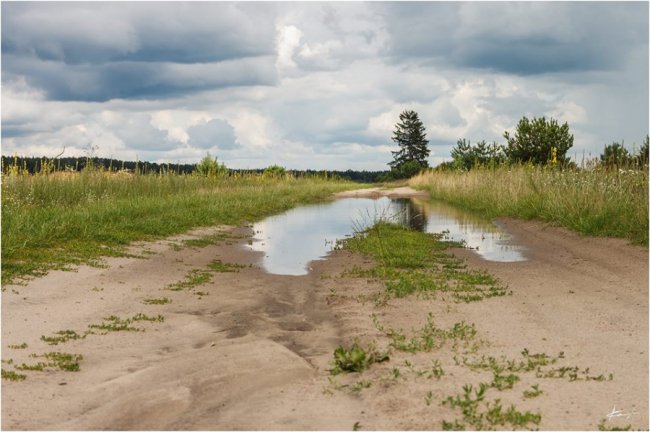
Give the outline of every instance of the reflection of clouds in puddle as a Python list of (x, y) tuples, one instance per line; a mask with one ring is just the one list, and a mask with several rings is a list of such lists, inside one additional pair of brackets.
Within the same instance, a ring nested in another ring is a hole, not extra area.
[(519, 261), (524, 260), (521, 247), (509, 244), (510, 236), (493, 224), (444, 203), (405, 199), (391, 199), (384, 197), (376, 200), (365, 198), (351, 198), (338, 200), (331, 203), (297, 208), (280, 215), (270, 217), (254, 225), (255, 236), (251, 249), (265, 253), (263, 267), (272, 274), (303, 275), (308, 273), (308, 262), (324, 257), (332, 249), (337, 241), (351, 235), (355, 229), (363, 229), (372, 225), (377, 219), (381, 218), (410, 226), (415, 229), (432, 233), (445, 232), (448, 239), (456, 241), (464, 241), (466, 245), (487, 260), (500, 261)]
[(380, 203), (371, 199), (351, 199), (338, 200), (330, 204), (307, 206), (293, 209), (281, 215), (271, 217), (254, 225), (255, 234), (251, 248), (256, 251), (265, 252), (264, 267), (271, 273), (295, 275), (303, 275), (308, 273), (307, 264), (311, 261), (323, 257), (331, 250), (338, 240), (352, 234), (353, 228), (356, 224), (364, 225), (366, 218), (381, 211)]

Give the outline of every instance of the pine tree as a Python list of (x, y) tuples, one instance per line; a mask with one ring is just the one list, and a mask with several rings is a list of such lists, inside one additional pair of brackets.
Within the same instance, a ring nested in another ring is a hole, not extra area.
[(400, 122), (396, 126), (392, 139), (395, 142), (399, 145), (399, 151), (392, 152), (394, 160), (388, 164), (394, 170), (399, 171), (405, 164), (414, 165), (414, 161), (422, 168), (426, 168), (429, 166), (427, 161), (430, 151), (427, 146), (428, 140), (426, 139), (425, 128), (415, 111), (410, 110), (406, 110), (399, 115)]

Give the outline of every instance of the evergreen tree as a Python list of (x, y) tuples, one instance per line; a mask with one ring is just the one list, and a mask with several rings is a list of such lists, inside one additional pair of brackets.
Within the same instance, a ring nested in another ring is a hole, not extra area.
[(613, 167), (617, 169), (621, 166), (625, 166), (629, 165), (632, 160), (632, 158), (627, 149), (621, 144), (617, 142), (615, 142), (610, 145), (605, 146), (603, 154), (600, 155), (600, 159), (602, 164), (607, 167)]
[(398, 151), (392, 152), (394, 160), (388, 164), (395, 171), (402, 171), (401, 169), (406, 163), (410, 167), (415, 165), (415, 161), (422, 168), (426, 168), (429, 166), (427, 161), (430, 151), (427, 146), (428, 142), (426, 138), (425, 128), (415, 111), (410, 110), (406, 110), (399, 115), (400, 121), (396, 126), (392, 139), (399, 147)]
[(547, 122), (546, 117), (529, 119), (524, 117), (519, 121), (513, 138), (506, 130), (504, 137), (507, 141), (506, 154), (511, 162), (529, 162), (542, 165), (552, 162), (554, 158), (562, 165), (568, 163), (569, 159), (566, 154), (573, 144), (573, 136), (569, 131), (568, 122), (560, 126), (554, 118)]

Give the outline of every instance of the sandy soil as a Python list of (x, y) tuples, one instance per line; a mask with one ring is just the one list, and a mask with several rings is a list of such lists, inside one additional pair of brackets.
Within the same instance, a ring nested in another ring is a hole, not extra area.
[[(28, 371), (25, 382), (2, 381), (2, 430), (108, 430), (351, 430), (355, 424), (362, 429), (440, 429), (442, 420), (462, 419), (458, 411), (440, 404), (446, 397), (462, 393), (462, 385), (490, 381), (491, 374), (472, 371), (453, 360), (466, 354), (449, 344), (427, 353), (392, 352), (390, 361), (373, 365), (366, 372), (330, 378), (332, 351), (342, 343), (374, 341), (380, 351), (388, 347), (389, 340), (372, 322), (407, 332), (422, 327), (431, 312), (438, 327), (448, 327), (462, 320), (475, 324), (482, 343), (476, 355), (517, 357), (525, 347), (532, 353), (565, 354), (559, 365), (590, 368), (589, 375), (613, 374), (613, 380), (595, 381), (541, 378), (526, 372), (512, 390), (489, 390), (489, 398), (542, 414), (541, 429), (593, 429), (615, 409), (626, 415), (612, 418), (608, 425), (648, 429), (648, 250), (618, 240), (587, 238), (540, 223), (506, 219), (499, 221), (527, 251), (528, 261), (515, 263), (485, 262), (468, 250), (453, 251), (466, 259), (470, 267), (487, 269), (512, 289), (513, 295), (468, 304), (412, 297), (378, 305), (369, 299), (383, 288), (379, 282), (340, 276), (346, 268), (371, 265), (366, 259), (340, 250), (315, 263), (307, 276), (276, 276), (259, 269), (260, 255), (244, 247), (252, 234), (250, 227), (219, 227), (196, 231), (180, 237), (132, 247), (143, 258), (110, 258), (104, 268), (81, 267), (74, 272), (56, 271), (23, 285), (5, 286), (2, 298), (2, 359), (17, 364), (37, 362), (28, 355), (56, 351), (83, 354), (80, 372)], [(138, 313), (165, 316), (164, 322), (136, 322), (145, 331), (95, 334), (51, 347), (39, 338), (65, 329), (81, 333), (107, 316), (131, 317)], [(164, 289), (194, 269), (204, 269), (214, 259), (245, 265), (238, 272), (214, 273), (211, 282), (181, 291)], [(183, 240), (218, 231), (230, 233), (234, 238), (202, 248), (173, 246)], [(446, 372), (439, 380), (415, 372), (429, 367), (435, 358)], [(537, 383), (543, 394), (526, 400), (522, 392)], [(144, 305), (144, 298), (171, 298), (171, 304)], [(361, 381), (371, 384), (358, 392), (346, 386)], [(28, 343), (25, 349), (8, 347)]]

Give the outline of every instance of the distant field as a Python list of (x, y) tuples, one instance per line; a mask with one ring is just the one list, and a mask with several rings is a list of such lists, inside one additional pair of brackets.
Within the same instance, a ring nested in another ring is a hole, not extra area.
[(525, 219), (542, 219), (587, 235), (620, 237), (631, 240), (634, 244), (648, 245), (648, 170), (607, 170), (603, 169), (581, 170), (560, 170), (538, 167), (517, 166), (492, 169), (475, 169), (468, 172), (451, 171), (447, 172), (427, 172), (412, 178), (409, 184), (414, 187), (428, 191), (434, 199), (439, 199), (469, 209), (477, 211), (488, 217), (508, 216)]
[(70, 264), (89, 263), (101, 256), (119, 255), (123, 247), (133, 241), (153, 239), (185, 232), (194, 227), (221, 224), (238, 224), (248, 221), (255, 221), (298, 205), (324, 199), (335, 192), (359, 187), (358, 183), (330, 179), (281, 177), (277, 178), (261, 175), (214, 178), (172, 174), (156, 175), (111, 174), (98, 171), (88, 171), (77, 174), (53, 173), (46, 175), (2, 175), (2, 282), (6, 283), (20, 276), (37, 275), (54, 268), (60, 268)]

